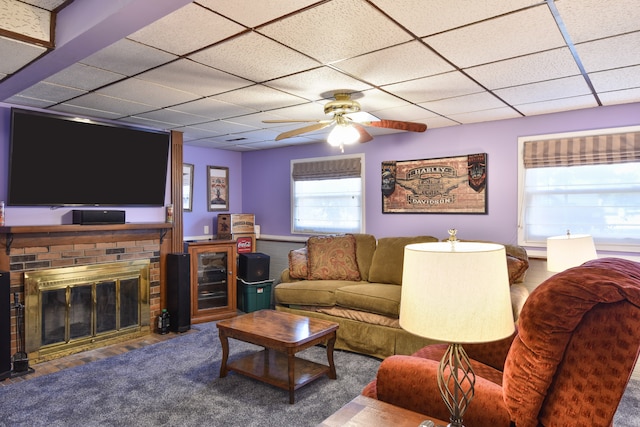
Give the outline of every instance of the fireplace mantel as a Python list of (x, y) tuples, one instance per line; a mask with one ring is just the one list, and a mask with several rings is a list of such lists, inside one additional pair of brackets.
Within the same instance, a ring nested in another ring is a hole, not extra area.
[(66, 240), (71, 243), (80, 243), (94, 240), (95, 235), (100, 235), (102, 241), (118, 241), (128, 234), (139, 234), (148, 233), (157, 230), (161, 243), (169, 230), (174, 226), (170, 223), (128, 223), (124, 224), (94, 225), (34, 225), (4, 226), (0, 227), (0, 242), (8, 256), (15, 239), (15, 235), (20, 235), (20, 241), (14, 242), (21, 247), (28, 247), (37, 241), (38, 244), (48, 244), (54, 241), (59, 244)]

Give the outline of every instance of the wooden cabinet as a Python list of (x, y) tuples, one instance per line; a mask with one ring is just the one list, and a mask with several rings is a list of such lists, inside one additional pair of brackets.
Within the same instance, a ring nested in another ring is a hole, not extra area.
[(185, 242), (185, 251), (190, 254), (191, 264), (191, 322), (196, 324), (235, 316), (237, 312), (236, 277), (236, 242), (232, 240), (208, 240), (208, 241)]

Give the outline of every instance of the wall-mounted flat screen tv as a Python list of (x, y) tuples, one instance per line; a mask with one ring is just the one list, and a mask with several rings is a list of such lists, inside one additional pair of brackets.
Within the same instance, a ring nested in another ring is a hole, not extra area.
[(14, 108), (11, 114), (10, 146), (8, 188), (8, 206), (164, 206), (170, 141), (169, 133), (151, 131), (53, 114), (44, 113)]

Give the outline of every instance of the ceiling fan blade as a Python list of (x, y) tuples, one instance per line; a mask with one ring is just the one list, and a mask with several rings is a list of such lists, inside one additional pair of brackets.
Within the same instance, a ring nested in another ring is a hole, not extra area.
[(332, 124), (335, 121), (331, 120), (329, 121), (325, 121), (293, 130), (285, 132), (280, 134), (276, 137), (276, 141), (295, 136), (305, 133), (314, 131), (322, 129)]
[(357, 130), (360, 135), (360, 137), (358, 141), (360, 143), (365, 143), (372, 140), (373, 136), (368, 133), (364, 127), (359, 124), (354, 122), (354, 123), (350, 124)]
[(427, 130), (427, 125), (420, 123), (391, 120), (382, 119), (378, 121), (360, 122), (360, 124), (367, 126), (384, 128), (388, 128), (407, 131), (416, 132), (423, 132)]

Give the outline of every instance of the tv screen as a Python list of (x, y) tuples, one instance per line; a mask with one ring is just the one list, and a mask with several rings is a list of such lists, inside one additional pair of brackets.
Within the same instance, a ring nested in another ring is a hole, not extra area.
[(12, 109), (7, 205), (21, 206), (164, 206), (170, 139), (169, 133), (150, 131), (64, 116), (17, 109)]

